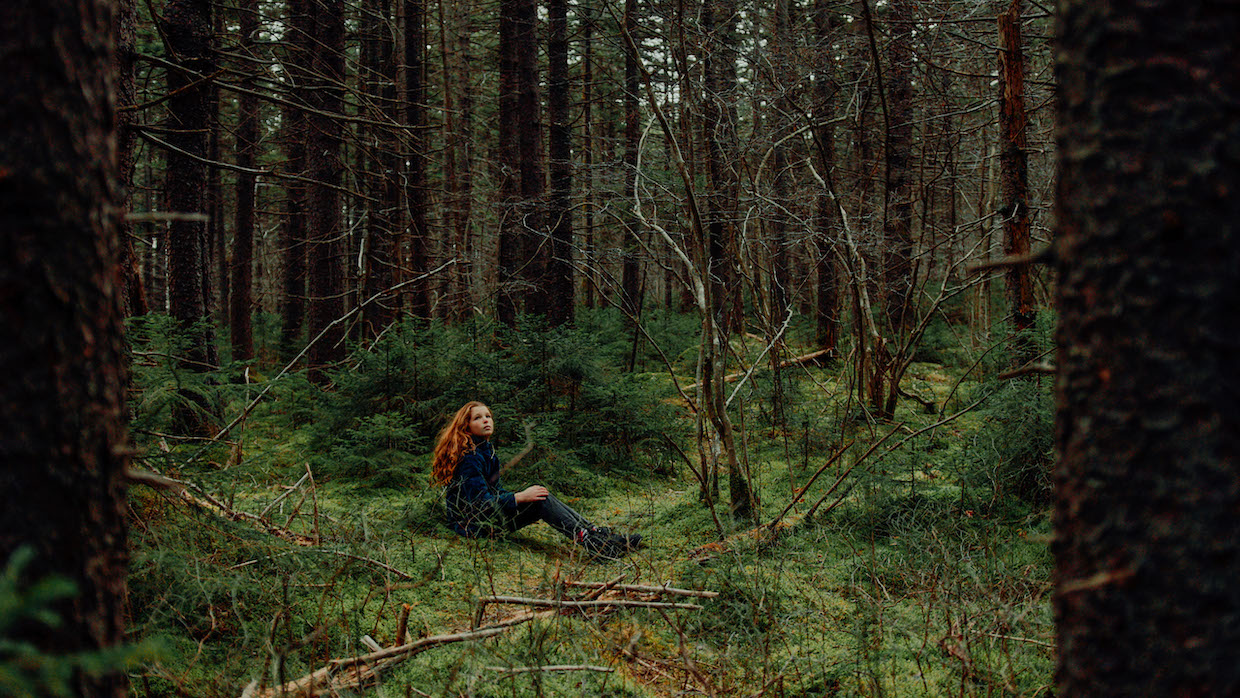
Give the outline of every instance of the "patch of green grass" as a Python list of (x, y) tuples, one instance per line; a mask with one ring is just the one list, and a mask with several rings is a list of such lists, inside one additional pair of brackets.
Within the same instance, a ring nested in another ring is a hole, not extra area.
[[(326, 397), (299, 377), (286, 377), (222, 443), (209, 447), (139, 433), (147, 464), (191, 481), (236, 510), (265, 515), (272, 526), (321, 541), (308, 547), (273, 535), (251, 520), (232, 520), (147, 490), (135, 490), (131, 596), (133, 636), (164, 638), (166, 657), (135, 672), (135, 695), (234, 695), (251, 678), (269, 685), (303, 676), (329, 660), (362, 652), (361, 635), (394, 644), (403, 607), (409, 606), (407, 638), (469, 629), (482, 595), (556, 598), (574, 580), (661, 584), (719, 592), (701, 611), (636, 609), (552, 615), (491, 639), (430, 649), (394, 668), (362, 695), (405, 696), (407, 686), (435, 695), (520, 696), (531, 695), (665, 696), (708, 683), (720, 695), (1044, 695), (1053, 669), (1046, 508), (1008, 488), (997, 490), (984, 475), (1016, 461), (990, 461), (985, 445), (1020, 415), (1019, 401), (1046, 398), (1035, 383), (989, 407), (935, 428), (895, 449), (900, 440), (941, 418), (903, 399), (894, 424), (868, 424), (847, 396), (849, 367), (836, 364), (787, 373), (785, 419), (773, 420), (770, 376), (759, 375), (739, 389), (731, 415), (765, 522), (779, 514), (794, 495), (802, 497), (776, 532), (756, 532), (729, 517), (726, 473), (711, 516), (688, 464), (667, 443), (669, 437), (700, 468), (692, 421), (648, 342), (638, 342), (638, 374), (615, 373), (632, 351), (632, 335), (615, 316), (600, 311), (583, 317), (580, 335), (531, 328), (498, 350), (474, 327), (399, 334)], [(502, 457), (521, 449), (520, 420), (534, 420), (535, 450), (504, 477), (511, 488), (540, 481), (596, 522), (645, 535), (648, 547), (619, 561), (592, 561), (547, 526), (536, 525), (499, 540), (464, 540), (443, 523), (442, 492), (426, 480), (429, 445), (445, 409), (480, 389), (511, 425), (498, 444)], [(692, 381), (697, 325), (684, 316), (653, 316), (653, 332), (686, 386)], [(904, 387), (942, 407), (962, 369), (923, 361), (911, 365)], [(160, 425), (169, 400), (168, 369), (153, 367), (143, 376), (158, 399), (138, 400), (148, 425)], [(957, 388), (945, 415), (994, 390), (969, 378)], [(240, 385), (222, 391), (226, 414), (243, 410), (259, 387)], [(511, 673), (512, 668), (585, 664), (614, 670)], [(805, 491), (805, 485), (843, 443), (854, 444)], [(522, 606), (492, 605), (485, 622), (512, 616)], [(756, 361), (760, 344), (737, 341), (737, 354)], [(870, 443), (895, 429), (886, 445), (859, 463)], [(552, 381), (542, 368), (545, 359), (570, 380)], [(426, 369), (436, 352), (456, 369)], [(1044, 438), (1045, 420), (1021, 427)], [(826, 496), (817, 516), (807, 518), (808, 507)]]

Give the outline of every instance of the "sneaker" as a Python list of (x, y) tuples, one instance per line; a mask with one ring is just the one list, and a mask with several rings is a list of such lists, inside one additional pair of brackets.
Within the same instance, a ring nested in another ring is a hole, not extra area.
[(590, 529), (613, 540), (626, 551), (631, 551), (636, 550), (641, 546), (642, 538), (641, 534), (622, 534), (616, 533), (608, 527), (602, 526), (591, 526)]
[(628, 551), (638, 550), (642, 545), (643, 538), (641, 534), (614, 534), (613, 538), (624, 547)]
[(576, 537), (576, 542), (588, 551), (592, 556), (608, 559), (617, 559), (625, 553), (625, 546), (613, 536), (605, 534), (593, 528), (580, 530)]

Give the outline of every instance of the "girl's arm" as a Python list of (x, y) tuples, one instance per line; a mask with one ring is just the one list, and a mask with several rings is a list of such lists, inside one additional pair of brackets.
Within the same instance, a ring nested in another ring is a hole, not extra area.
[(460, 480), (460, 493), (461, 497), (472, 503), (480, 505), (485, 503), (494, 505), (506, 513), (516, 513), (516, 502), (514, 494), (498, 488), (493, 492), (489, 486), (481, 468), (482, 458), (479, 454), (471, 453), (463, 456), (457, 467), (454, 479)]

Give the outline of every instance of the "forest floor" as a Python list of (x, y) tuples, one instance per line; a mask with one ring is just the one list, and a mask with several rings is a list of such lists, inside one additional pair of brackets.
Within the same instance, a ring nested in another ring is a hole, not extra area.
[[(1045, 507), (1016, 501), (1002, 467), (1005, 437), (1021, 439), (1020, 426), (1006, 421), (1032, 408), (1010, 395), (1008, 413), (975, 411), (922, 432), (952, 412), (928, 414), (913, 400), (905, 400), (892, 423), (843, 420), (837, 369), (806, 368), (803, 382), (833, 422), (848, 425), (829, 439), (805, 423), (779, 428), (762, 423), (756, 402), (740, 432), (749, 472), (761, 500), (757, 524), (771, 523), (800, 492), (802, 497), (775, 528), (732, 520), (725, 483), (713, 515), (687, 462), (676, 454), (642, 462), (644, 470), (598, 474), (599, 482), (574, 492), (571, 472), (562, 498), (600, 524), (644, 535), (645, 547), (619, 560), (594, 560), (541, 523), (497, 540), (464, 540), (443, 524), (439, 492), (421, 476), (400, 488), (316, 474), (308, 464), (314, 445), (303, 435), (257, 418), (214, 452), (218, 459), (178, 469), (165, 439), (149, 439), (168, 458), (164, 474), (191, 480), (207, 499), (144, 488), (133, 490), (132, 636), (161, 641), (165, 659), (133, 672), (134, 695), (276, 696), (312, 679), (324, 694), (386, 696), (620, 696), (1049, 695), (1054, 658), (1050, 592), (1049, 523)], [(904, 388), (959, 410), (982, 388), (936, 363), (913, 365)], [(556, 469), (555, 452), (536, 452), (504, 476), (511, 489), (540, 480)], [(445, 637), (490, 627), (496, 630), (483, 639)], [(650, 589), (664, 586), (707, 594), (694, 596)], [(836, 448), (852, 443), (841, 459), (829, 462)], [(813, 518), (805, 514), (819, 498), (825, 502)], [(861, 454), (889, 436), (867, 459)], [(826, 464), (813, 486), (800, 490)]]

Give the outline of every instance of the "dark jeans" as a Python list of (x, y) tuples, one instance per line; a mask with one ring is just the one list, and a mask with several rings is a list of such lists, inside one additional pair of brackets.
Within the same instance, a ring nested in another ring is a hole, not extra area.
[(554, 496), (549, 494), (545, 499), (533, 502), (518, 504), (516, 515), (505, 520), (504, 524), (510, 533), (540, 520), (545, 522), (565, 536), (574, 540), (581, 529), (589, 527), (590, 523), (580, 514)]

